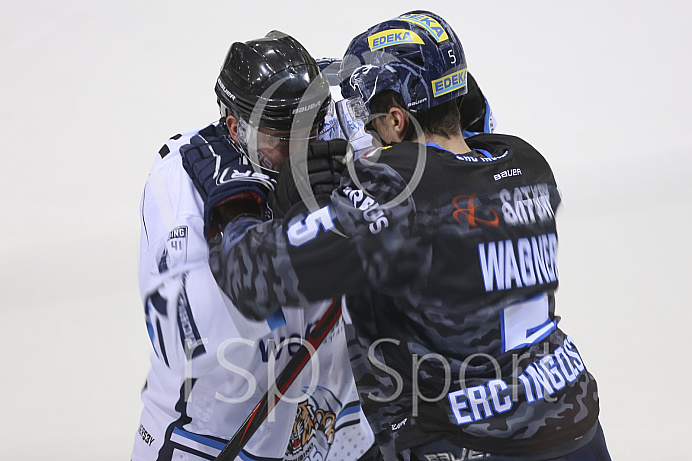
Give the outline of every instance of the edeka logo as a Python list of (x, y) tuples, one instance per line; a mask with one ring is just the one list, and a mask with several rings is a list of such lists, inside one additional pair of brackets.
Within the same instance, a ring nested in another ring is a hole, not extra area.
[(386, 47), (404, 43), (424, 44), (423, 40), (414, 32), (404, 29), (389, 29), (384, 31), (379, 32), (368, 37), (368, 41), (371, 51), (375, 51)]
[(458, 71), (431, 82), (434, 97), (438, 97), (451, 92), (462, 88), (467, 85), (467, 69), (465, 68)]
[(418, 14), (404, 14), (394, 19), (416, 24), (428, 30), (435, 38), (438, 43), (449, 39), (449, 36), (440, 23), (431, 17), (426, 15)]

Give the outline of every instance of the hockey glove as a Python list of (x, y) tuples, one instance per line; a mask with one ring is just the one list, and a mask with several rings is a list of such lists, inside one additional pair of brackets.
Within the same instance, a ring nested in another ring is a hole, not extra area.
[[(348, 141), (341, 139), (335, 139), (328, 141), (320, 141), (309, 144), (307, 150), (307, 168), (305, 164), (305, 158), (301, 159), (289, 157), (289, 161), (284, 162), (279, 175), (276, 191), (269, 196), (269, 203), (276, 217), (283, 217), (290, 208), (295, 204), (303, 201), (298, 186), (306, 193), (316, 195), (330, 194), (340, 183), (345, 164), (346, 155), (350, 147)], [(307, 182), (304, 175), (307, 170)]]
[(480, 133), (493, 133), (495, 126), (495, 121), (489, 104), (476, 81), (472, 75), (468, 72), (467, 76), (468, 78), (467, 93), (456, 100), (460, 111), (460, 125), (465, 138)]
[(183, 165), (204, 202), (204, 229), (206, 238), (212, 240), (221, 230), (226, 222), (238, 213), (249, 212), (264, 218), (268, 217), (266, 203), (268, 195), (275, 187), (275, 181), (263, 173), (254, 171), (253, 167), (246, 160), (243, 154), (224, 136), (218, 136), (218, 132), (210, 132), (205, 129), (190, 139), (190, 143), (180, 147)]

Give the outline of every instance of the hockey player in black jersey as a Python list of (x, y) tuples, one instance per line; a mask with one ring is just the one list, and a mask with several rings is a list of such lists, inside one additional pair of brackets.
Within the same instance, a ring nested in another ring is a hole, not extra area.
[[(332, 194), (319, 194), (280, 212), (284, 219), (264, 222), (247, 217), (229, 222), (221, 242), (212, 246), (210, 261), (217, 282), (244, 315), (255, 319), (270, 317), (279, 305), (301, 307), (312, 301), (343, 294), (353, 326), (349, 349), (361, 403), (386, 460), (398, 460), (589, 461), (610, 459), (598, 420), (599, 407), (597, 387), (572, 339), (557, 327), (555, 292), (558, 286), (556, 215), (561, 199), (549, 164), (530, 144), (514, 136), (483, 134), (464, 140), (459, 125), (458, 101), (467, 91), (467, 66), (458, 36), (442, 18), (430, 12), (414, 11), (376, 25), (353, 39), (341, 64), (342, 94), (386, 147), (348, 165), (348, 173), (338, 172), (338, 162), (329, 161), (319, 175), (345, 175)], [(332, 143), (309, 145), (307, 159), (336, 153), (344, 146)], [(291, 183), (292, 171), (284, 169), (278, 183)]]

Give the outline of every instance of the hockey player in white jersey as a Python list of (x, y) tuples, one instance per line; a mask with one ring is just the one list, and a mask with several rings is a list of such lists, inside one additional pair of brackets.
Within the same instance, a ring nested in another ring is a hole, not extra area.
[[(216, 123), (172, 137), (158, 153), (142, 195), (139, 279), (147, 327), (152, 346), (151, 369), (141, 396), (144, 405), (131, 457), (133, 461), (214, 459), (249, 414), (325, 311), (330, 300), (317, 303), (305, 310), (282, 310), (266, 321), (254, 322), (242, 317), (218, 287), (209, 269), (207, 241), (218, 231), (218, 220), (242, 213), (271, 217), (266, 196), (276, 185), (272, 176), (287, 156), (289, 143), (309, 143), (322, 127), (323, 139), (340, 135), (326, 80), (311, 56), (294, 38), (278, 32), (270, 32), (266, 37), (230, 46), (215, 88), (223, 117)], [(362, 416), (345, 345), (344, 326), (340, 319), (312, 359), (237, 458), (244, 460), (341, 460), (376, 459), (379, 454), (370, 429)], [(316, 122), (301, 133), (290, 131), (294, 115), (304, 110), (313, 111)], [(331, 111), (332, 120), (323, 125), (324, 118)]]

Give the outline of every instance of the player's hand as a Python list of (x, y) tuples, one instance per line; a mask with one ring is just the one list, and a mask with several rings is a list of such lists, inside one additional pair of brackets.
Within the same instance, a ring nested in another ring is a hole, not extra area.
[[(479, 133), (493, 133), (495, 126), (495, 121), (489, 104), (476, 81), (472, 75), (468, 73), (467, 93), (462, 97), (457, 99), (457, 103), (460, 111), (460, 123), (462, 131), (471, 135)], [(468, 135), (464, 134), (465, 138)]]
[[(310, 143), (307, 148), (307, 158), (289, 157), (289, 161), (283, 163), (279, 176), (276, 191), (269, 196), (269, 204), (276, 216), (281, 217), (296, 203), (303, 201), (299, 187), (307, 194), (317, 195), (330, 194), (340, 183), (345, 164), (346, 155), (350, 147), (348, 141), (341, 139), (336, 139), (328, 141), (321, 141)], [(307, 170), (307, 178), (304, 177)]]
[(251, 213), (265, 218), (267, 210), (266, 205), (268, 194), (274, 190), (276, 183), (268, 175), (255, 171), (251, 165), (242, 161), (242, 155), (226, 137), (200, 135), (192, 136), (189, 144), (181, 147), (182, 162), (184, 167), (204, 201), (204, 219), (205, 235), (207, 239), (213, 239), (223, 228), (226, 222), (241, 213)]

